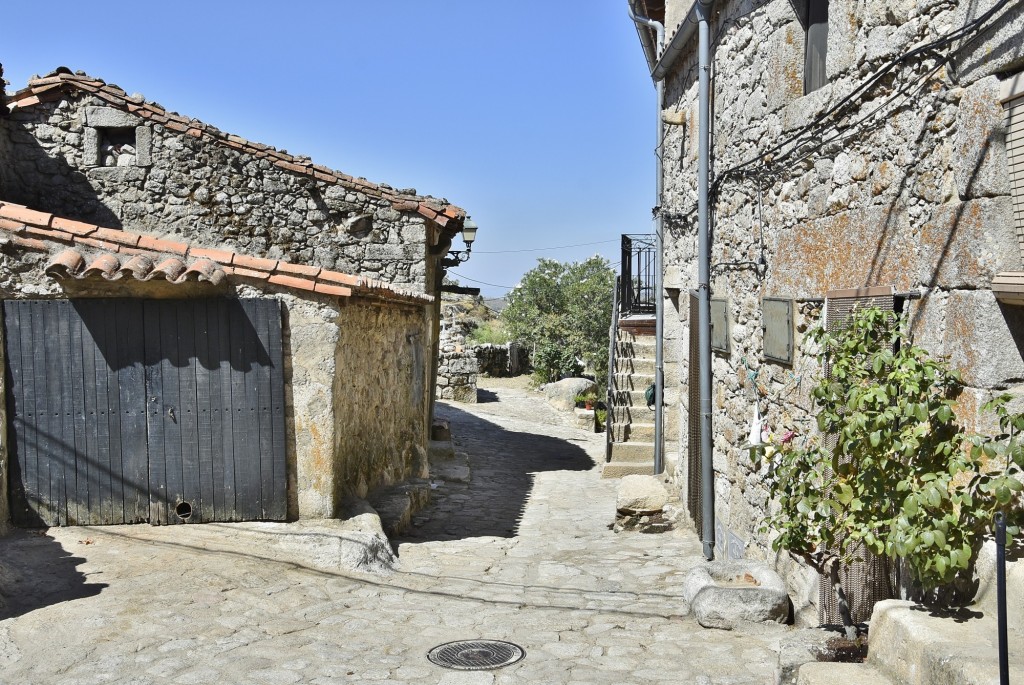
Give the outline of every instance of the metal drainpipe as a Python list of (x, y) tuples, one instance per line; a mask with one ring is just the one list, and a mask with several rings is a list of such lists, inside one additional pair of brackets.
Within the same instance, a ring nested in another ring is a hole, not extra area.
[(695, 8), (698, 20), (698, 91), (699, 97), (698, 192), (698, 318), (699, 372), (699, 397), (701, 448), (702, 535), (704, 556), (709, 560), (714, 559), (715, 535), (714, 473), (712, 443), (711, 388), (712, 377), (710, 339), (710, 233), (709, 210), (710, 143), (710, 22), (713, 0), (698, 0)]
[[(656, 181), (656, 249), (655, 282), (656, 327), (654, 453), (653, 475), (657, 476), (664, 471), (663, 437), (664, 377), (663, 373), (664, 359), (663, 339), (664, 319), (663, 290), (663, 238), (664, 222), (661, 210), (663, 194), (663, 172), (662, 149), (664, 133), (664, 124), (662, 118), (662, 110), (664, 98), (664, 80), (657, 80), (656, 84), (657, 112)], [(630, 2), (629, 16), (638, 26), (644, 26), (655, 30), (657, 37), (657, 50), (659, 58), (664, 47), (665, 30), (662, 24), (648, 18), (636, 15)]]

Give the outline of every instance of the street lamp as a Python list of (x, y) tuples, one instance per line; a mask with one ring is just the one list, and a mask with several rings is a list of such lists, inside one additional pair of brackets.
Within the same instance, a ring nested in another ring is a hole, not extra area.
[(463, 262), (468, 261), (470, 255), (472, 243), (475, 241), (478, 228), (477, 224), (467, 216), (462, 228), (462, 236), (466, 249), (463, 251), (452, 250), (447, 252), (450, 257), (442, 259), (441, 263), (444, 268), (456, 266)]

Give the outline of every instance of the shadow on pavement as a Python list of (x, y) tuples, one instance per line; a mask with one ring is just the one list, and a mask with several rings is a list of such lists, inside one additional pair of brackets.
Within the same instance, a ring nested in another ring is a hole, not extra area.
[(87, 583), (87, 576), (76, 569), (83, 562), (83, 558), (74, 556), (41, 530), (16, 530), (7, 536), (0, 538), (0, 619), (14, 618), (41, 608), (63, 602), (97, 595), (108, 585), (104, 583)]
[(422, 542), (432, 540), (449, 540), (482, 536), (511, 537), (516, 535), (519, 521), (533, 486), (535, 474), (550, 471), (588, 471), (594, 468), (595, 461), (584, 449), (570, 441), (541, 434), (507, 430), (499, 425), (452, 406), (438, 404), (437, 415), (450, 421), (455, 450), (469, 454), (472, 486), (462, 483), (442, 482), (432, 492), (432, 503), (414, 518), (414, 526), (395, 542)]

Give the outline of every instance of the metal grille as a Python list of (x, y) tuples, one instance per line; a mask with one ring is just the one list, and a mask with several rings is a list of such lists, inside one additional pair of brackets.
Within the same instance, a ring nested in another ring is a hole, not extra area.
[(621, 235), (621, 246), (620, 312), (625, 316), (632, 314), (644, 314), (654, 313), (656, 308), (655, 291), (656, 261), (657, 255), (655, 237), (651, 235)]
[[(840, 571), (840, 580), (847, 597), (853, 622), (858, 623), (869, 620), (875, 603), (893, 597), (895, 569), (887, 558), (877, 556), (858, 545), (855, 555), (863, 560), (854, 562)], [(831, 291), (826, 296), (826, 327), (829, 332), (837, 331), (846, 321), (855, 308), (877, 307), (886, 311), (895, 311), (895, 300), (893, 287), (874, 287), (862, 289)], [(836, 599), (827, 576), (821, 576), (819, 586), (819, 621), (823, 624), (838, 624), (842, 622)], [(836, 446), (836, 436), (825, 436), (825, 444), (830, 450)], [(831, 368), (826, 365), (826, 376), (831, 378)]]
[(490, 670), (500, 668), (517, 662), (525, 657), (525, 651), (520, 647), (512, 643), (494, 640), (467, 640), (446, 643), (431, 649), (427, 656), (432, 663), (446, 668), (458, 670)]
[(698, 297), (691, 291), (689, 301), (688, 411), (687, 499), (687, 506), (691, 517), (694, 522), (698, 536), (703, 540), (700, 449), (701, 439), (700, 432), (699, 363), (699, 332), (696, 325), (698, 317)]

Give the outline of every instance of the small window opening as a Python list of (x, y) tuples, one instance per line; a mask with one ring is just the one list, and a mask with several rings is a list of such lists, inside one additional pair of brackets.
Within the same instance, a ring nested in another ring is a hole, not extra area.
[(105, 167), (126, 166), (134, 166), (136, 162), (137, 149), (136, 136), (136, 131), (134, 127), (98, 128), (99, 140), (100, 164)]
[(804, 93), (809, 94), (827, 84), (826, 65), (828, 34), (828, 20), (829, 0), (806, 0), (805, 11), (806, 23), (804, 86)]

